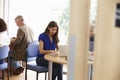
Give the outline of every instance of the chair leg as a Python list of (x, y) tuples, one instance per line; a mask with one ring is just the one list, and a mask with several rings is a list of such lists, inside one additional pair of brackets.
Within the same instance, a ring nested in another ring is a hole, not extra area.
[(36, 80), (38, 80), (38, 71), (36, 75)]
[(9, 65), (10, 67), (10, 61), (8, 60), (10, 60), (8, 56), (7, 60), (8, 64), (7, 73), (7, 79), (9, 80), (9, 76), (11, 72), (8, 70), (10, 70)]
[(25, 80), (27, 80), (27, 63), (26, 61), (26, 65), (25, 74)]
[(9, 71), (10, 69), (9, 75), (12, 76), (12, 67), (11, 63), (12, 63), (10, 58), (9, 56), (8, 61), (9, 65), (8, 63), (9, 67)]
[(4, 80), (4, 70), (2, 70), (2, 80)]
[(47, 74), (47, 72), (45, 72), (45, 80), (46, 80)]
[(7, 68), (7, 79), (9, 80), (9, 70)]
[(25, 71), (25, 80), (27, 80), (27, 68)]

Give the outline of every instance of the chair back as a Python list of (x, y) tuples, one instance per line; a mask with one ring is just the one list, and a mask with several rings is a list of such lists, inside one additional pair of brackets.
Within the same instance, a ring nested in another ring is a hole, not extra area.
[(2, 46), (4, 47), (0, 47), (0, 60), (8, 57), (9, 51), (9, 49), (10, 51), (9, 46)]
[(36, 57), (38, 53), (39, 49), (38, 41), (34, 41), (30, 43), (29, 44), (27, 48), (27, 57)]

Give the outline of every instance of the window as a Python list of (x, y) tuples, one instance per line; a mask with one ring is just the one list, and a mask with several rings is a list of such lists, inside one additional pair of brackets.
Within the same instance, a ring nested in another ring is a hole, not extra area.
[(59, 26), (60, 30), (59, 28), (59, 32), (60, 44), (63, 45), (67, 45), (69, 29), (69, 21), (70, 5), (69, 6), (70, 1), (68, 0), (10, 0), (9, 3), (9, 23), (8, 21), (9, 27), (9, 33), (10, 37), (16, 36), (17, 29), (16, 25), (14, 21), (14, 18), (18, 15), (23, 15), (24, 19), (25, 19), (25, 23), (30, 27), (32, 28), (35, 34), (36, 39), (38, 38), (39, 34), (43, 32), (47, 26), (49, 22), (53, 20), (57, 22)]

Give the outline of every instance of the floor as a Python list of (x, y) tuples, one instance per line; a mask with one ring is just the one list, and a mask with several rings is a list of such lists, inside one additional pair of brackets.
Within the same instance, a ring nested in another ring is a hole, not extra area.
[[(28, 80), (36, 80), (36, 72), (28, 70)], [(10, 80), (25, 80), (25, 78), (24, 73), (21, 74), (17, 76), (14, 76), (10, 77)], [(40, 73), (39, 76), (39, 80), (45, 80), (45, 76), (44, 73)], [(63, 80), (67, 80), (67, 77), (65, 73), (63, 76)], [(48, 80), (48, 79), (47, 78), (47, 80)]]
[[(10, 80), (25, 80), (25, 69), (23, 73), (19, 75), (13, 75), (10, 77)], [(36, 72), (30, 70), (28, 70), (28, 80), (36, 80)], [(63, 71), (64, 73), (63, 73), (63, 80), (67, 80), (66, 67), (64, 67)], [(39, 77), (38, 80), (45, 80), (45, 76), (44, 73), (39, 73)], [(5, 77), (5, 80), (7, 80), (7, 78)], [(47, 80), (48, 80), (48, 77)], [(1, 76), (1, 75), (0, 75)], [(5, 76), (6, 76), (6, 75)]]

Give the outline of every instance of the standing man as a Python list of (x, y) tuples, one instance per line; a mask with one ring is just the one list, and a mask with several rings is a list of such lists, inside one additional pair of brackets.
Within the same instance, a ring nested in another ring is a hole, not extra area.
[(13, 74), (17, 75), (23, 72), (24, 68), (20, 66), (21, 65), (17, 62), (22, 60), (25, 59), (26, 51), (26, 47), (27, 49), (28, 44), (34, 40), (34, 36), (33, 32), (24, 22), (23, 16), (19, 15), (15, 18), (15, 22), (18, 27), (19, 27), (17, 33), (17, 37), (16, 38), (12, 38), (10, 47), (11, 49), (11, 53), (10, 54), (11, 58), (10, 58), (12, 63), (12, 65), (11, 63), (13, 70), (14, 68), (13, 73)]

